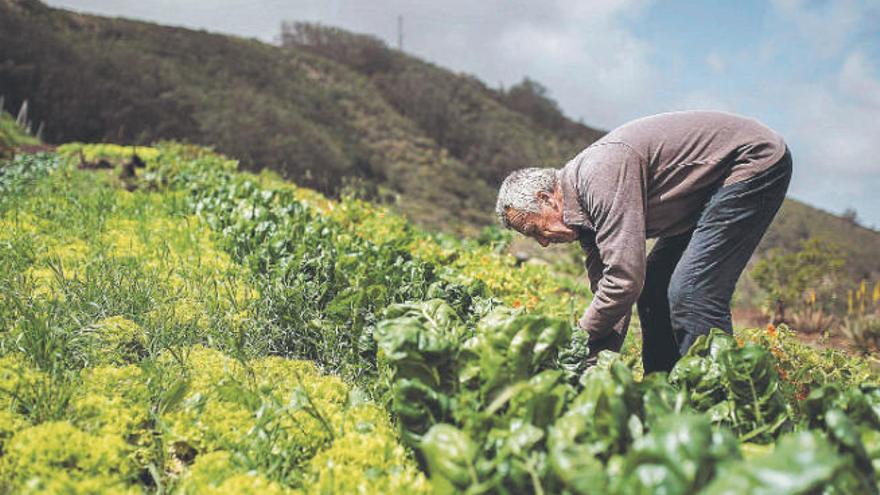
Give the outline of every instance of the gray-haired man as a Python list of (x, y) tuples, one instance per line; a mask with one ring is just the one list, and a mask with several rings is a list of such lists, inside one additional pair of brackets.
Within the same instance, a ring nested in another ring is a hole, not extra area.
[[(577, 324), (590, 334), (591, 361), (601, 349), (619, 350), (626, 334), (632, 305), (637, 302), (642, 331), (645, 372), (670, 369), (700, 335), (715, 327), (731, 332), (730, 301), (739, 276), (784, 199), (792, 173), (791, 155), (781, 136), (753, 119), (722, 112), (691, 111), (662, 114), (639, 119), (613, 130), (572, 159), (561, 169), (525, 169), (512, 172), (501, 185), (496, 210), (503, 224), (537, 240), (542, 246), (578, 240), (587, 255), (586, 266), (594, 298)], [(646, 238), (659, 238), (646, 259)]]

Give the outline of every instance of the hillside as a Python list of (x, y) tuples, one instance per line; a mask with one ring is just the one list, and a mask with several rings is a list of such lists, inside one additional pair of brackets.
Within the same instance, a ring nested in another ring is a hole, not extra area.
[(847, 275), (855, 280), (865, 279), (874, 280), (880, 278), (880, 259), (877, 255), (880, 251), (880, 233), (872, 229), (858, 225), (841, 217), (810, 206), (797, 200), (786, 199), (776, 219), (759, 247), (759, 252), (772, 248), (787, 250), (797, 249), (799, 242), (812, 237), (822, 239), (839, 247), (841, 255), (845, 258)]
[[(532, 164), (558, 165), (603, 133), (567, 119), (538, 83), (528, 80), (505, 90), (492, 89), (470, 75), (458, 74), (385, 46), (379, 39), (333, 28), (295, 23), (282, 26), (282, 47), (241, 38), (129, 20), (83, 15), (46, 7), (35, 0), (0, 0), (0, 94), (12, 110), (28, 99), (32, 122), (46, 122), (44, 137), (50, 144), (74, 140), (147, 144), (160, 139), (174, 139), (209, 145), (239, 158), (247, 170), (269, 169), (336, 198), (343, 191), (390, 204), (424, 227), (471, 235), (491, 221), (496, 186), (509, 170)], [(880, 276), (880, 234), (793, 200), (788, 200), (758, 251), (796, 247), (801, 239), (819, 235), (835, 242), (849, 261), (848, 271), (853, 278)]]
[(543, 161), (549, 165), (560, 164), (605, 133), (571, 121), (564, 116), (554, 101), (546, 97), (544, 87), (527, 79), (506, 91), (491, 89), (475, 78), (456, 73), (390, 48), (383, 42), (371, 36), (355, 34), (336, 28), (300, 23), (283, 23), (282, 28), (282, 45), (289, 50), (305, 50), (336, 61), (369, 78), (375, 87), (397, 112), (414, 122), (423, 132), (458, 159), (475, 167), (481, 178), (491, 185), (499, 184), (510, 170), (530, 166)]
[[(474, 226), (490, 222), (494, 183), (482, 173), (481, 161), (496, 144), (484, 144), (491, 136), (468, 142), (452, 142), (445, 148), (383, 97), (382, 91), (366, 77), (337, 62), (301, 49), (284, 49), (251, 40), (126, 20), (80, 15), (47, 7), (34, 0), (1, 0), (0, 9), (0, 89), (12, 108), (28, 98), (34, 120), (47, 121), (45, 136), (48, 142), (109, 140), (141, 144), (171, 138), (215, 145), (218, 150), (240, 157), (244, 167), (251, 169), (266, 167), (333, 196), (347, 185), (374, 199), (387, 199), (424, 225), (474, 233)], [(499, 111), (491, 133), (539, 142), (548, 134), (480, 92), (471, 99)], [(578, 147), (570, 143), (510, 152), (529, 163), (558, 162)], [(519, 161), (511, 161), (508, 170), (523, 164)]]

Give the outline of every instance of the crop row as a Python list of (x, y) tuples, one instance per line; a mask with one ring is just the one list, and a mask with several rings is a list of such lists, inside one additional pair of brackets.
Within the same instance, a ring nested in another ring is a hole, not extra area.
[[(557, 289), (538, 267), (518, 268), (487, 246), (436, 240), (382, 209), (354, 200), (332, 202), (274, 178), (237, 173), (235, 163), (203, 149), (175, 144), (140, 150), (148, 165), (134, 194), (115, 187), (113, 176), (73, 170), (71, 159), (127, 158), (130, 148), (69, 145), (59, 150), (66, 159), (45, 179), (25, 181), (45, 173), (23, 163), (56, 164), (51, 156), (21, 159), (0, 180), (16, 192), (0, 204), (3, 223), (4, 301), (0, 311), (8, 367), (36, 375), (11, 388), (6, 406), (12, 418), (3, 435), (4, 459), (66, 459), (69, 451), (11, 454), (51, 426), (72, 445), (88, 440), (116, 445), (101, 459), (82, 459), (76, 470), (61, 470), (57, 460), (34, 472), (20, 466), (2, 472), (8, 487), (67, 483), (86, 491), (90, 483), (113, 483), (113, 487), (193, 491), (268, 490), (414, 492), (427, 490), (480, 493), (712, 492), (729, 493), (760, 489), (782, 493), (875, 491), (880, 445), (880, 393), (862, 364), (835, 353), (818, 354), (793, 344), (784, 330), (744, 332), (737, 339), (718, 333), (700, 341), (669, 375), (640, 376), (631, 359), (607, 354), (597, 369), (583, 370), (584, 339), (566, 320), (571, 295)], [(412, 449), (431, 480), (419, 473), (397, 438)], [(134, 418), (103, 431), (109, 417)], [(118, 396), (120, 388), (133, 393), (129, 403)], [(390, 410), (400, 434), (390, 426), (385, 410)]]
[[(874, 432), (879, 425), (880, 388), (868, 385), (841, 390), (833, 382), (815, 388), (801, 406), (786, 400), (772, 348), (752, 343), (742, 345), (721, 332), (700, 341), (668, 377), (660, 373), (636, 382), (629, 367), (608, 355), (601, 369), (583, 371), (585, 344), (568, 323), (536, 314), (522, 315), (490, 298), (498, 293), (477, 282), (463, 287), (437, 262), (400, 243), (412, 244), (404, 231), (380, 244), (368, 241), (383, 236), (346, 235), (352, 231), (338, 215), (298, 217), (312, 213), (279, 190), (258, 186), (236, 174), (205, 179), (203, 162), (195, 161), (179, 170), (154, 169), (173, 188), (175, 178), (185, 177), (192, 206), (221, 235), (230, 253), (266, 281), (288, 280), (290, 267), (301, 274), (303, 263), (327, 257), (334, 261), (354, 254), (358, 261), (344, 266), (357, 275), (339, 272), (339, 262), (325, 272), (309, 272), (308, 282), (319, 281), (329, 296), (298, 299), (296, 310), (307, 308), (344, 333), (343, 344), (358, 349), (360, 359), (344, 357), (342, 361), (372, 372), (374, 354), (382, 367), (372, 386), (385, 397), (400, 424), (404, 440), (418, 452), (437, 490), (484, 492), (638, 492), (665, 490), (669, 493), (754, 489), (779, 490), (773, 479), (797, 480), (805, 492), (824, 485), (842, 491), (876, 491), (874, 460), (880, 447)], [(791, 459), (769, 467), (764, 457), (741, 462), (739, 442), (746, 442), (746, 450), (775, 442), (782, 434), (781, 449), (770, 456), (799, 456), (805, 448), (815, 455), (814, 477), (801, 474), (803, 464)], [(688, 453), (687, 437), (674, 444), (683, 431), (703, 435), (703, 444)], [(640, 445), (653, 442), (654, 457), (645, 457)], [(311, 236), (306, 226), (321, 225), (318, 236)], [(284, 283), (304, 289), (310, 285), (297, 280)], [(337, 310), (340, 296), (346, 301), (343, 311)], [(677, 463), (697, 466), (683, 472)], [(407, 269), (400, 260), (423, 268)], [(318, 351), (311, 359), (325, 359)]]
[(1, 171), (5, 194), (0, 203), (0, 340), (2, 344), (0, 400), (0, 491), (28, 493), (86, 493), (154, 491), (188, 493), (224, 493), (424, 492), (428, 484), (400, 442), (387, 413), (361, 390), (320, 371), (313, 362), (283, 358), (258, 345), (265, 340), (250, 339), (253, 328), (269, 326), (248, 271), (234, 262), (213, 240), (215, 236), (204, 221), (190, 213), (185, 195), (175, 191), (129, 192), (117, 187), (111, 175), (76, 170), (51, 155), (23, 157)]

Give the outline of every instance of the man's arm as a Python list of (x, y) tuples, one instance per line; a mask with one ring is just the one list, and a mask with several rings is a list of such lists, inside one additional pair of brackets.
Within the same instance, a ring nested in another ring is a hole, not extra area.
[[(595, 239), (594, 234), (588, 234), (581, 242), (581, 246), (586, 256), (585, 265), (590, 285), (591, 292), (595, 295), (599, 289), (599, 283), (602, 278), (605, 267), (600, 255), (598, 248), (595, 244)], [(631, 316), (631, 310), (610, 329), (614, 332), (625, 337), (629, 324)], [(596, 332), (589, 332), (590, 339), (594, 341), (603, 337), (608, 334), (600, 334)], [(579, 323), (582, 328), (587, 328), (582, 325)]]
[(579, 321), (579, 326), (590, 332), (592, 341), (604, 337), (613, 331), (625, 331), (633, 305), (639, 297), (645, 278), (645, 170), (641, 158), (625, 144), (609, 143), (593, 147), (582, 159), (590, 161), (583, 164), (584, 170), (580, 175), (584, 182), (579, 189), (584, 196), (581, 201), (586, 207), (595, 227), (595, 249), (591, 249), (587, 259), (587, 266), (594, 295), (592, 302)]

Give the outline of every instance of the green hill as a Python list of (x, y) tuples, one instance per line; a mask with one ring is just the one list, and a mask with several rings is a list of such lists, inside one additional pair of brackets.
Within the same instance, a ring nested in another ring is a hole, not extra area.
[[(51, 143), (75, 141), (144, 144), (165, 138), (210, 145), (240, 159), (245, 169), (269, 168), (301, 184), (335, 197), (347, 189), (375, 201), (388, 203), (425, 227), (470, 235), (491, 221), (496, 186), (509, 170), (532, 164), (559, 165), (603, 133), (566, 118), (541, 85), (528, 79), (506, 90), (493, 89), (471, 76), (450, 71), (388, 47), (378, 39), (333, 28), (297, 23), (283, 25), (281, 46), (230, 36), (123, 19), (83, 15), (48, 7), (35, 0), (0, 0), (0, 95), (5, 96), (7, 108), (15, 108), (28, 99), (32, 122), (45, 122), (44, 139)], [(788, 200), (760, 249), (797, 247), (799, 240), (816, 235), (834, 241), (848, 259), (851, 276), (875, 278), (880, 274), (880, 234), (796, 201)]]
[(856, 280), (864, 279), (873, 280), (880, 278), (880, 259), (876, 256), (880, 251), (880, 233), (834, 214), (829, 213), (793, 199), (786, 199), (776, 219), (763, 240), (758, 252), (773, 248), (778, 248), (786, 250), (793, 250), (798, 248), (800, 241), (811, 238), (818, 238), (834, 244), (838, 247), (846, 262), (845, 268), (848, 276)]
[[(492, 127), (476, 121), (470, 129), (453, 120), (450, 125), (466, 132), (469, 142), (453, 132), (438, 145), (438, 135), (427, 122), (415, 122), (401, 108), (405, 101), (386, 101), (384, 87), (354, 69), (306, 49), (282, 48), (246, 39), (126, 20), (84, 15), (53, 9), (33, 0), (1, 0), (0, 11), (0, 89), (13, 105), (29, 99), (35, 120), (47, 120), (45, 137), (49, 142), (109, 140), (137, 144), (172, 138), (213, 145), (223, 152), (240, 157), (245, 168), (269, 167), (303, 184), (333, 195), (350, 185), (374, 199), (391, 200), (414, 219), (427, 226), (467, 232), (489, 222), (495, 182), (506, 171), (528, 163), (557, 163), (586, 143), (562, 142), (524, 116), (506, 108), (476, 82), (468, 82), (468, 105), (490, 108), (492, 112), (474, 111), (491, 119)], [(472, 80), (435, 68), (424, 79), (443, 73), (455, 80)], [(495, 151), (505, 149), (517, 159), (509, 161)], [(485, 174), (484, 160), (495, 172)]]
[(397, 112), (414, 122), (419, 129), (459, 160), (477, 167), (477, 173), (490, 184), (499, 184), (510, 170), (542, 162), (551, 165), (563, 162), (605, 133), (574, 122), (565, 117), (539, 84), (527, 79), (506, 91), (491, 89), (475, 78), (456, 73), (390, 48), (377, 38), (347, 32), (341, 29), (300, 23), (282, 25), (282, 45), (291, 51), (304, 50), (333, 60), (369, 78), (375, 87)]

